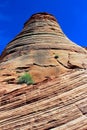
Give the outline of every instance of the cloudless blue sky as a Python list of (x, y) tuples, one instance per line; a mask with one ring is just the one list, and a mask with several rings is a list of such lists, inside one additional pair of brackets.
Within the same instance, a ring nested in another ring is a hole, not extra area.
[(74, 42), (82, 46), (87, 46), (87, 0), (0, 0), (0, 54), (2, 51), (8, 42), (9, 42), (20, 32), (23, 27), (23, 25), (30, 16), (35, 13), (40, 12), (46, 12), (50, 13), (54, 15), (58, 21), (63, 31), (67, 36), (70, 39)]

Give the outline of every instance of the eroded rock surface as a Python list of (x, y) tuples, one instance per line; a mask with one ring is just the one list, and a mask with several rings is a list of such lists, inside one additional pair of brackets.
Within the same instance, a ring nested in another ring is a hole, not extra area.
[[(53, 16), (46, 13), (37, 13), (39, 14), (32, 15), (30, 19), (24, 24), (24, 28), (23, 29), (15, 38), (15, 39), (8, 44), (6, 48), (3, 52), (1, 56), (1, 66), (2, 66), (8, 70), (9, 69), (5, 66), (9, 66), (10, 71), (14, 70), (13, 69), (18, 72), (18, 68), (26, 68), (24, 69), (19, 70), (19, 72), (28, 71), (32, 74), (35, 81), (37, 82), (41, 80), (41, 81), (47, 77), (55, 77), (60, 73), (67, 71), (69, 69), (77, 68), (86, 69), (87, 67), (87, 51), (83, 48), (70, 41), (64, 34), (61, 29), (57, 22), (57, 21)], [(58, 58), (54, 58), (57, 56), (58, 56)], [(38, 78), (37, 76), (38, 74)]]
[[(24, 25), (23, 29), (7, 46), (0, 57), (0, 130), (19, 130), (17, 129), (24, 130), (50, 130), (48, 129), (57, 130), (86, 130), (87, 128), (87, 69), (87, 50), (77, 45), (71, 41), (65, 36), (56, 20), (54, 16), (47, 13), (39, 13), (31, 16), (31, 17)], [(22, 85), (17, 83), (19, 76), (26, 72), (30, 73), (35, 83), (34, 85), (28, 85), (24, 84)]]

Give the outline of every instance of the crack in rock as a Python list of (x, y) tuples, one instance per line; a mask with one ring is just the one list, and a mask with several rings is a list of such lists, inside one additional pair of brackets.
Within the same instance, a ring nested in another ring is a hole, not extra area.
[(42, 65), (35, 63), (32, 64), (37, 66), (44, 67), (55, 67), (59, 65), (50, 65), (52, 64), (48, 65)]

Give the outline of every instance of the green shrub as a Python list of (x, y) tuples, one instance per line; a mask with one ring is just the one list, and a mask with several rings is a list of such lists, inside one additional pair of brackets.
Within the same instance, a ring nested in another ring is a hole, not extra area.
[(19, 77), (18, 82), (20, 84), (26, 83), (27, 85), (34, 84), (34, 82), (31, 75), (28, 73), (24, 73), (23, 75)]

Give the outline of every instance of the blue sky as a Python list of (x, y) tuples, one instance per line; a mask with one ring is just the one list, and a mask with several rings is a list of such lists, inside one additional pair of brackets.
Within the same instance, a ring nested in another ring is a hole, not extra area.
[(8, 43), (20, 32), (23, 27), (24, 22), (33, 14), (39, 12), (46, 12), (50, 13), (54, 15), (58, 21), (63, 31), (67, 36), (70, 39), (76, 43), (82, 46), (87, 46), (87, 0), (0, 0), (0, 53), (2, 52), (6, 45)]

